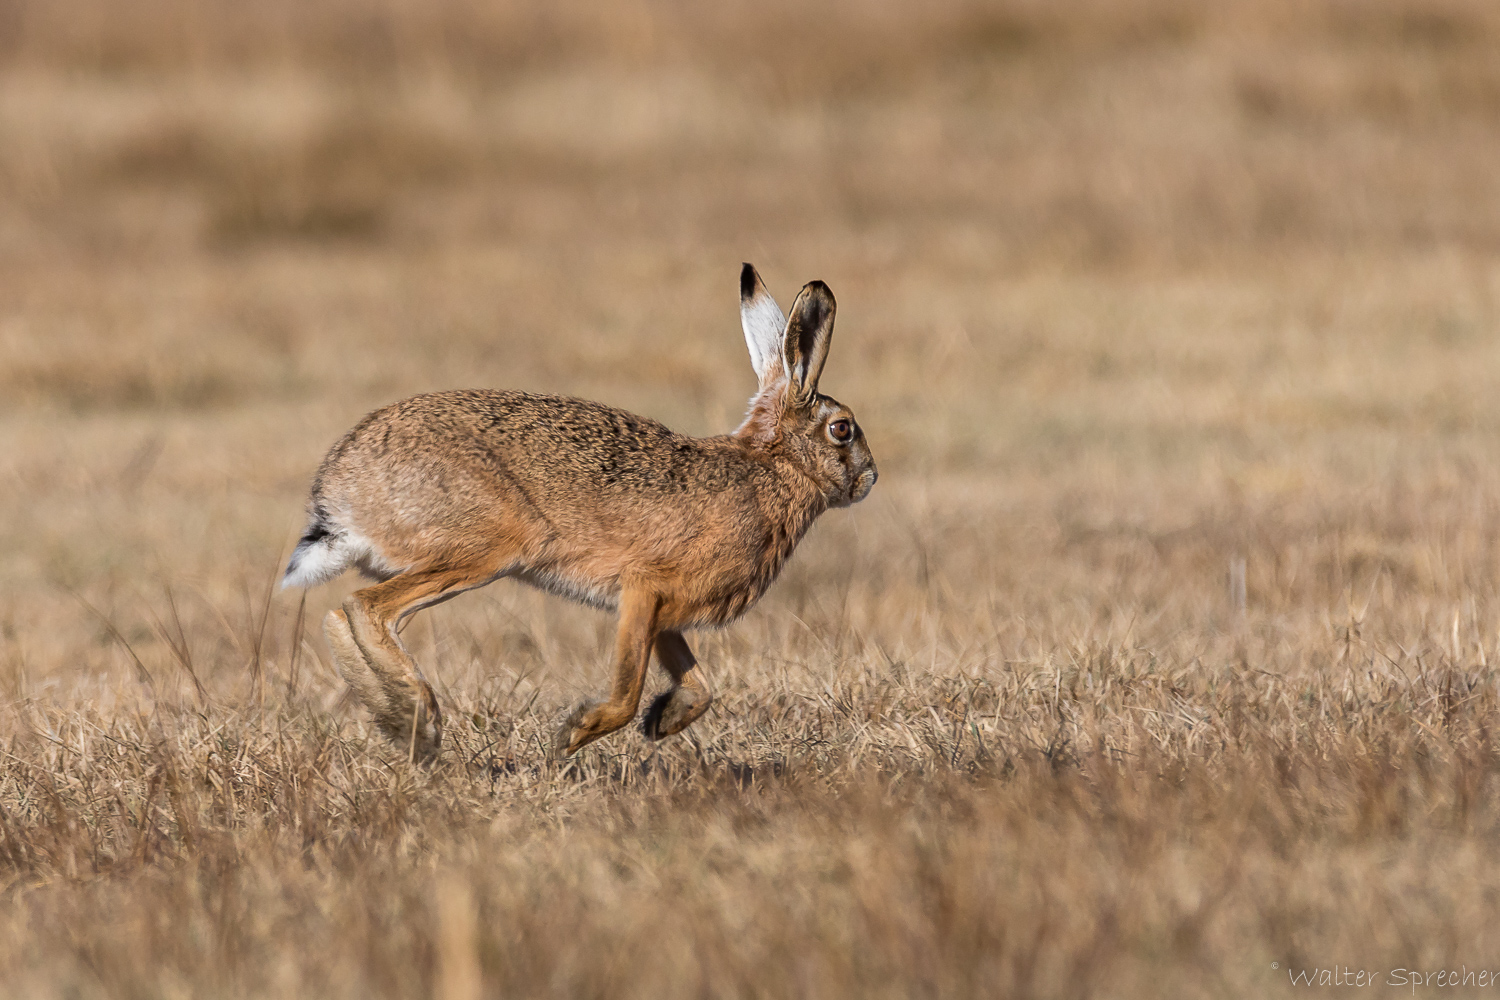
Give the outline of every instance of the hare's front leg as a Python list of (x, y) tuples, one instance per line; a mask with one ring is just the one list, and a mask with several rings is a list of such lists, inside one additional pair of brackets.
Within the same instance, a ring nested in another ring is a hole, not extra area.
[(603, 703), (588, 701), (577, 706), (559, 727), (553, 742), (553, 754), (558, 757), (570, 755), (585, 745), (628, 724), (636, 714), (656, 632), (656, 620), (659, 604), (658, 595), (646, 591), (626, 589), (621, 594), (619, 602), (619, 621), (614, 662), (614, 680), (610, 699)]
[(642, 727), (645, 736), (654, 741), (680, 732), (706, 712), (713, 699), (705, 671), (700, 667), (680, 632), (667, 630), (657, 634), (655, 645), (658, 661), (672, 678), (673, 686), (655, 699), (645, 715)]

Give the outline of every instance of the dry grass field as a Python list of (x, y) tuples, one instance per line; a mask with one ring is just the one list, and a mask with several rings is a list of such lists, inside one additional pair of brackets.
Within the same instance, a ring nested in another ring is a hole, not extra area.
[[(1376, 994), (1479, 995), (1500, 958), (1500, 175), (1500, 9), (1490, 0), (1018, 0), (504, 3), (469, 0), (0, 0), (0, 996), (21, 998), (714, 997), (1268, 997), (1314, 992), (1288, 976), (1322, 968), (1376, 973)], [(803, 281), (823, 277), (840, 297), (839, 325), (823, 386), (859, 413), (883, 475), (867, 502), (823, 517), (768, 597), (736, 626), (695, 639), (720, 698), (688, 735), (654, 746), (630, 729), (550, 764), (542, 745), (560, 711), (603, 686), (613, 620), (504, 581), (416, 618), (405, 633), (449, 715), (446, 752), (425, 770), (378, 737), (339, 679), (316, 624), (357, 582), (353, 578), (300, 595), (272, 588), (299, 529), (308, 479), (328, 445), (369, 408), (419, 391), (480, 384), (594, 397), (705, 435), (733, 428), (754, 385), (737, 321), (740, 261), (754, 261), (785, 306)]]

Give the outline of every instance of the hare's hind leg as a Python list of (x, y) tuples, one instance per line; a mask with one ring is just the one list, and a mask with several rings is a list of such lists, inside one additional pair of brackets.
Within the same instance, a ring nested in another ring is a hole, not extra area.
[[(324, 621), (324, 632), (342, 675), (362, 703), (371, 711), (378, 726), (385, 734), (418, 760), (426, 761), (435, 756), (441, 740), (441, 713), (431, 688), (413, 667), (392, 671), (390, 653), (379, 642), (371, 642), (372, 652), (356, 640), (347, 610), (340, 607), (329, 612)], [(364, 612), (356, 612), (356, 620), (365, 617)]]
[(368, 664), (352, 634), (345, 611), (341, 607), (328, 612), (324, 619), (323, 630), (338, 667), (340, 673), (362, 703), (374, 710), (378, 718), (389, 713), (385, 692), (378, 677)]
[(626, 589), (620, 596), (618, 628), (614, 661), (614, 681), (610, 699), (605, 703), (585, 702), (576, 707), (563, 722), (554, 737), (553, 757), (570, 755), (588, 743), (623, 727), (634, 718), (639, 704), (655, 635), (659, 598), (652, 592)]
[(325, 631), (345, 679), (370, 710), (382, 731), (417, 760), (426, 761), (436, 756), (441, 744), (442, 719), (436, 696), (396, 634), (396, 626), (406, 615), (488, 582), (494, 573), (470, 570), (410, 571), (356, 592), (325, 618)]
[(654, 643), (658, 661), (672, 678), (673, 686), (654, 700), (643, 719), (642, 730), (647, 738), (655, 741), (680, 732), (705, 713), (714, 698), (704, 670), (700, 667), (680, 632), (668, 630), (658, 634)]

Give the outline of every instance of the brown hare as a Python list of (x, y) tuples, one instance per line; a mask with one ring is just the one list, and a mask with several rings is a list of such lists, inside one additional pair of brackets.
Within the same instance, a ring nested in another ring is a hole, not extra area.
[(869, 447), (850, 409), (817, 390), (834, 328), (835, 298), (822, 281), (804, 285), (786, 319), (749, 263), (741, 273), (741, 322), (759, 385), (742, 425), (731, 434), (700, 439), (683, 436), (654, 421), (597, 403), (564, 397), (481, 389), (418, 395), (368, 414), (331, 449), (313, 478), (308, 526), (290, 558), (282, 586), (310, 587), (353, 567), (379, 582), (357, 591), (324, 619), (324, 630), (342, 674), (385, 732), (418, 760), (432, 759), (441, 747), (442, 717), (436, 697), (398, 636), (401, 622), (415, 612), (507, 576), (619, 615), (611, 697), (577, 705), (555, 734), (553, 752), (562, 756), (628, 724), (635, 717), (653, 649), (672, 686), (645, 713), (644, 734), (653, 741), (679, 732), (707, 711), (713, 695), (682, 634), (687, 629), (727, 625), (762, 597), (811, 523), (826, 509), (856, 503), (869, 493), (878, 475)]

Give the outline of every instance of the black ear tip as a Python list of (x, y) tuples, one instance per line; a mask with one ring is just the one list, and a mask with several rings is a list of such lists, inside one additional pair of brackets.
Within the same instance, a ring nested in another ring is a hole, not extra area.
[(829, 286), (821, 280), (813, 280), (806, 285), (805, 289), (809, 296), (825, 303), (829, 306), (833, 306), (836, 300)]
[(752, 263), (744, 262), (740, 277), (740, 288), (742, 300), (753, 297), (758, 281), (758, 275)]

